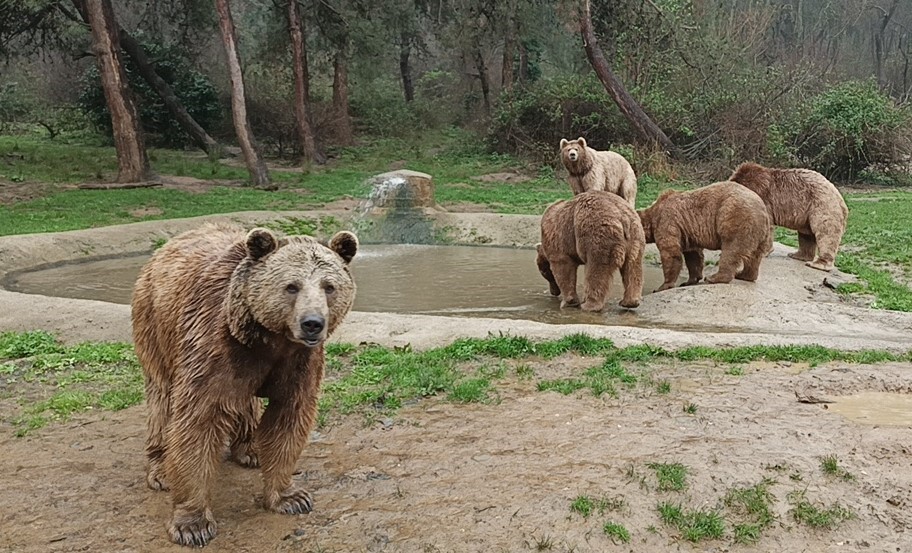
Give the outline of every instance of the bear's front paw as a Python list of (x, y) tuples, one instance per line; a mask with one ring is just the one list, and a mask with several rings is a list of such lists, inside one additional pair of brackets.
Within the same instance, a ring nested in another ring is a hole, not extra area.
[(266, 508), (272, 511), (283, 514), (304, 514), (313, 511), (313, 500), (311, 494), (303, 489), (292, 489), (271, 501), (267, 500)]
[(175, 512), (169, 530), (170, 539), (175, 543), (186, 546), (203, 547), (217, 534), (217, 525), (210, 510), (206, 509), (202, 512), (195, 511), (189, 512), (181, 510)]
[(586, 301), (579, 306), (583, 311), (598, 312), (604, 310), (604, 302), (594, 302)]
[(560, 307), (562, 308), (569, 307), (580, 307), (580, 300), (577, 298), (571, 298), (569, 299), (562, 300)]
[(256, 454), (251, 447), (245, 447), (241, 448), (236, 448), (232, 451), (230, 456), (233, 461), (239, 465), (246, 468), (256, 468), (260, 466), (258, 458)]
[(152, 470), (150, 469), (147, 475), (147, 484), (150, 489), (157, 491), (167, 491), (169, 488), (160, 470)]
[(794, 252), (787, 254), (787, 257), (797, 260), (802, 261), (809, 261), (813, 260), (813, 255), (804, 254), (800, 252)]
[(824, 262), (819, 260), (814, 261), (805, 263), (805, 265), (811, 268), (827, 272), (831, 271), (835, 266), (831, 263)]
[(664, 291), (675, 287), (675, 283), (663, 283), (659, 288), (654, 291), (654, 293), (656, 293)]
[(637, 308), (640, 303), (640, 299), (632, 299), (628, 300), (624, 299), (618, 304), (622, 307), (629, 309)]

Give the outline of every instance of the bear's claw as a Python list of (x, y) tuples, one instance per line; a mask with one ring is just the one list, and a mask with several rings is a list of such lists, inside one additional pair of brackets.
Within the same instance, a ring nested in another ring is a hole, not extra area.
[(169, 528), (169, 534), (172, 541), (180, 545), (195, 547), (204, 547), (217, 533), (217, 525), (209, 510), (202, 513), (185, 514), (181, 515), (175, 514), (173, 521)]
[(297, 489), (286, 495), (283, 495), (277, 503), (270, 508), (275, 512), (283, 514), (305, 514), (313, 511), (313, 500), (311, 494), (305, 490), (301, 489)]

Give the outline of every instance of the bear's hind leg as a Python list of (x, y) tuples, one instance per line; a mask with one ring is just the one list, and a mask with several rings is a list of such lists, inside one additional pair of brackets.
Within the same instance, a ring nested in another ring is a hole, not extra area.
[(843, 223), (833, 220), (824, 220), (822, 221), (811, 221), (812, 225), (812, 229), (815, 234), (816, 242), (818, 253), (817, 257), (811, 262), (805, 264), (812, 268), (824, 271), (830, 271), (834, 268), (834, 264), (845, 228)]
[(810, 261), (814, 259), (815, 252), (817, 247), (817, 243), (814, 235), (801, 233), (799, 231), (798, 236), (799, 247), (797, 251), (787, 254), (790, 258), (802, 261)]
[(316, 422), (317, 402), (323, 371), (323, 349), (312, 349), (306, 368), (299, 373), (303, 381), (299, 383), (297, 389), (288, 391), (290, 398), (271, 398), (256, 430), (256, 447), (263, 471), (264, 491), (263, 501), (266, 509), (283, 514), (300, 514), (310, 512), (313, 508), (313, 500), (310, 492), (292, 483), (292, 476), (301, 453)]
[(741, 280), (751, 282), (755, 282), (759, 275), (759, 268), (762, 260), (765, 256), (766, 248), (765, 243), (750, 257), (744, 259), (743, 269), (735, 275), (735, 278)]
[(715, 274), (706, 277), (705, 281), (711, 284), (730, 283), (741, 269), (742, 265), (742, 259), (735, 245), (729, 244), (723, 244), (718, 264), (718, 268)]
[(586, 264), (584, 295), (585, 300), (580, 306), (582, 310), (598, 312), (603, 310), (605, 305), (607, 296), (610, 290), (613, 274), (617, 268), (614, 265), (601, 263), (592, 263)]
[(210, 507), (210, 491), (224, 446), (233, 426), (233, 418), (216, 405), (217, 397), (206, 397), (204, 392), (198, 391), (174, 407), (174, 414), (168, 428), (168, 453), (165, 460), (166, 477), (170, 486), (174, 507), (172, 519), (168, 532), (172, 541), (181, 545), (201, 547), (207, 544), (217, 534), (217, 525)]
[(672, 247), (663, 244), (659, 249), (664, 278), (664, 283), (654, 292), (660, 292), (675, 287), (682, 268), (682, 253), (679, 246), (676, 245)]
[(167, 490), (168, 486), (164, 472), (164, 464), (166, 453), (166, 428), (168, 423), (170, 411), (170, 395), (169, 384), (161, 380), (160, 375), (165, 374), (160, 372), (153, 376), (147, 371), (145, 377), (145, 387), (148, 410), (146, 447), (145, 449), (148, 462), (147, 473), (147, 486), (154, 490)]
[(551, 260), (551, 267), (554, 277), (561, 292), (561, 307), (578, 306), (580, 303), (577, 293), (577, 271), (578, 265), (568, 258), (564, 257), (557, 260)]
[(681, 286), (687, 286), (699, 284), (703, 277), (704, 266), (705, 264), (703, 249), (685, 251), (683, 254), (688, 273), (688, 280)]
[(624, 295), (619, 305), (622, 307), (630, 309), (638, 307), (642, 298), (643, 282), (643, 248), (641, 244), (637, 243), (630, 247), (620, 271), (624, 288)]
[(234, 433), (230, 447), (230, 458), (239, 465), (248, 468), (255, 468), (259, 466), (259, 462), (253, 446), (253, 436), (259, 417), (261, 409), (260, 399), (252, 396), (249, 401), (240, 409), (236, 416)]

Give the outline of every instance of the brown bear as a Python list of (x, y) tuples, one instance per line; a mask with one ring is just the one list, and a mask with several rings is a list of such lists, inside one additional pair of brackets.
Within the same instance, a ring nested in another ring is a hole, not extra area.
[[(215, 536), (217, 527), (210, 506), (210, 493), (225, 444), (232, 459), (244, 466), (262, 466), (265, 508), (288, 515), (312, 510), (311, 494), (291, 482), (296, 463), (314, 425), (324, 366), (324, 342), (340, 324), (352, 306), (356, 288), (348, 265), (359, 249), (356, 235), (339, 231), (326, 246), (307, 236), (278, 237), (267, 229), (257, 228), (247, 233), (237, 226), (207, 225), (169, 240), (144, 266), (135, 285), (132, 303), (133, 338), (144, 375), (149, 412), (146, 451), (148, 462), (147, 484), (154, 490), (170, 489), (175, 509), (168, 531), (172, 541), (181, 545), (202, 546)], [(261, 398), (268, 398), (268, 405), (260, 418)]]
[(608, 151), (598, 151), (588, 147), (584, 137), (573, 140), (561, 139), (560, 146), (562, 163), (569, 173), (569, 183), (574, 194), (595, 190), (611, 192), (625, 199), (634, 210), (637, 191), (637, 178), (631, 166), (625, 158), (616, 152)]
[(798, 234), (799, 249), (788, 256), (805, 262), (808, 267), (829, 272), (832, 268), (847, 224), (848, 210), (844, 200), (836, 187), (820, 173), (806, 169), (779, 169), (767, 168), (754, 163), (744, 163), (737, 168), (729, 179), (750, 189), (759, 195), (768, 208), (774, 225), (796, 230)]
[[(583, 310), (598, 311), (604, 309), (613, 274), (619, 269), (624, 286), (624, 296), (619, 305), (626, 308), (638, 307), (642, 294), (642, 265), (645, 240), (642, 227), (635, 211), (619, 196), (603, 191), (582, 192), (569, 200), (559, 200), (547, 208), (541, 220), (541, 242), (537, 246), (537, 264), (541, 274), (549, 283), (552, 295), (562, 295), (561, 307), (580, 305)], [(586, 268), (583, 302), (581, 306), (576, 290), (577, 270), (582, 263)]]
[(682, 254), (688, 270), (689, 277), (685, 285), (697, 284), (702, 280), (704, 264), (703, 249), (721, 250), (717, 273), (706, 278), (707, 283), (728, 283), (734, 278), (753, 282), (758, 278), (760, 262), (772, 248), (772, 239), (770, 218), (760, 197), (737, 183), (724, 181), (686, 192), (665, 189), (651, 206), (639, 212), (647, 243), (656, 243), (660, 255), (665, 281), (656, 292), (675, 287), (682, 268)]

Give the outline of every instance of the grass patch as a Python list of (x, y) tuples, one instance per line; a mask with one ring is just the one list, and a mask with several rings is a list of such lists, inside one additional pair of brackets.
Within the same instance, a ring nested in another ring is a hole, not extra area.
[(852, 519), (855, 515), (848, 509), (836, 503), (828, 507), (819, 506), (812, 503), (808, 500), (804, 491), (789, 494), (789, 501), (792, 506), (790, 513), (796, 522), (816, 529), (833, 529), (843, 522)]
[(772, 509), (775, 498), (769, 490), (772, 480), (765, 479), (752, 487), (740, 488), (729, 491), (724, 500), (725, 505), (740, 522), (732, 527), (736, 543), (751, 544), (759, 540), (762, 531), (770, 525), (775, 519)]
[(592, 514), (596, 512), (601, 516), (607, 512), (620, 510), (627, 504), (623, 497), (603, 498), (596, 498), (586, 495), (578, 495), (571, 503), (570, 510), (587, 518)]
[(463, 380), (455, 384), (448, 397), (452, 401), (460, 403), (479, 403), (486, 402), (489, 398), (491, 383), (487, 378), (473, 378)]
[(616, 543), (621, 543), (626, 544), (630, 542), (630, 532), (622, 525), (608, 520), (603, 526), (603, 532), (612, 539)]
[(22, 333), (3, 333), (0, 337), (0, 358), (13, 359), (2, 364), (4, 376), (8, 384), (16, 384), (16, 388), (22, 395), (19, 399), (23, 406), (19, 412), (12, 414), (11, 420), (16, 428), (16, 434), (22, 436), (53, 421), (66, 420), (76, 413), (93, 409), (116, 411), (138, 404), (143, 400), (143, 377), (131, 344), (117, 343), (85, 343), (73, 346), (65, 346), (57, 342), (53, 335), (45, 332), (26, 332)]
[(690, 402), (683, 406), (683, 412), (687, 414), (692, 414), (690, 415), (696, 414), (697, 410), (697, 406), (694, 403)]
[(658, 481), (658, 489), (661, 491), (683, 491), (687, 486), (686, 480), (687, 474), (687, 467), (679, 463), (665, 464), (655, 463), (651, 463), (647, 465), (650, 469), (654, 470)]
[(694, 543), (704, 540), (721, 538), (725, 531), (725, 523), (718, 511), (704, 511), (686, 510), (680, 504), (660, 503), (657, 508), (662, 522), (677, 529), (683, 538)]
[(839, 478), (846, 481), (851, 481), (855, 479), (854, 475), (849, 472), (843, 467), (840, 464), (836, 455), (829, 455), (822, 458), (821, 463), (821, 469), (824, 474), (833, 477)]
[(597, 397), (606, 394), (616, 397), (617, 393), (616, 385), (621, 384), (632, 386), (637, 382), (637, 377), (626, 370), (614, 356), (609, 355), (603, 364), (588, 369), (581, 378), (570, 378), (539, 381), (538, 386), (538, 391), (556, 391), (565, 395), (571, 394), (582, 389), (588, 389)]

